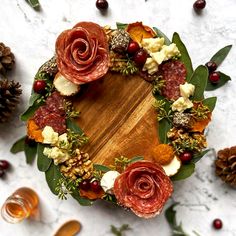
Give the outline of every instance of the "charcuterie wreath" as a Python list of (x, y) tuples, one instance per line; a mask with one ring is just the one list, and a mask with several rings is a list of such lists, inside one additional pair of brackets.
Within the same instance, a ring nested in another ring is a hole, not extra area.
[(164, 205), (173, 193), (173, 181), (187, 178), (194, 172), (195, 164), (207, 152), (204, 131), (210, 120), (216, 101), (215, 97), (204, 98), (204, 92), (208, 82), (208, 68), (202, 65), (193, 70), (191, 60), (185, 47), (178, 34), (174, 33), (172, 41), (167, 38), (159, 29), (146, 26), (139, 22), (128, 24), (117, 24), (117, 28), (113, 29), (108, 26), (102, 27), (92, 22), (80, 22), (70, 29), (64, 31), (58, 36), (55, 46), (55, 56), (41, 66), (34, 79), (32, 93), (27, 111), (21, 116), (22, 120), (27, 122), (27, 135), (15, 143), (12, 148), (13, 153), (18, 152), (17, 147), (23, 146), (20, 151), (25, 151), (27, 163), (31, 163), (37, 153), (37, 165), (39, 170), (45, 173), (47, 182), (51, 191), (62, 199), (66, 199), (69, 193), (82, 205), (91, 205), (95, 200), (100, 199), (111, 202), (134, 212), (137, 216), (147, 218), (153, 217), (160, 213)]

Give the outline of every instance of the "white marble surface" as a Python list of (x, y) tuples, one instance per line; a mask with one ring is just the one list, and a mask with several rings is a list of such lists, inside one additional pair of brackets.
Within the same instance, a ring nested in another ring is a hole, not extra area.
[[(6, 224), (0, 217), (0, 236), (51, 236), (58, 226), (65, 221), (73, 218), (81, 221), (83, 228), (80, 235), (85, 236), (99, 236), (110, 235), (109, 228), (111, 224), (119, 226), (126, 222), (134, 229), (125, 235), (129, 236), (134, 235), (139, 236), (152, 235), (167, 236), (171, 233), (163, 215), (150, 220), (142, 220), (130, 213), (103, 203), (98, 203), (89, 208), (80, 206), (72, 199), (61, 201), (51, 194), (46, 184), (43, 173), (39, 172), (35, 165), (31, 166), (25, 164), (23, 154), (14, 155), (10, 154), (9, 150), (12, 143), (25, 132), (24, 124), (18, 120), (17, 116), (26, 108), (33, 77), (37, 69), (46, 59), (50, 58), (54, 51), (54, 43), (58, 33), (82, 20), (93, 21), (103, 24), (114, 25), (116, 21), (125, 22), (143, 21), (148, 25), (157, 26), (169, 36), (175, 31), (179, 32), (186, 44), (195, 66), (205, 62), (220, 48), (229, 44), (235, 44), (236, 34), (236, 0), (207, 0), (207, 6), (202, 15), (196, 15), (192, 9), (193, 0), (134, 0), (109, 0), (110, 7), (107, 15), (101, 15), (95, 6), (95, 0), (86, 1), (82, 0), (40, 0), (42, 7), (42, 12), (37, 12), (30, 8), (24, 0), (1, 0), (0, 15), (0, 40), (11, 47), (16, 57), (16, 66), (14, 72), (10, 74), (11, 78), (20, 82), (23, 88), (23, 92), (21, 105), (16, 113), (16, 117), (8, 124), (0, 126), (0, 159), (8, 159), (14, 168), (4, 181), (0, 179), (0, 205), (17, 188), (23, 186), (33, 187), (39, 193), (41, 216), (37, 221), (27, 221), (14, 225)], [(196, 173), (191, 178), (175, 184), (175, 191), (172, 199), (180, 202), (177, 216), (179, 221), (183, 222), (184, 228), (192, 235), (192, 230), (196, 230), (203, 236), (213, 235), (230, 236), (236, 235), (236, 226), (235, 222), (236, 212), (235, 190), (224, 185), (219, 179), (215, 177), (213, 164), (214, 154), (210, 154), (198, 163)], [(236, 79), (236, 48), (235, 45), (225, 62), (220, 69), (232, 77), (232, 82), (217, 91), (209, 92), (207, 96), (218, 95), (218, 101), (214, 114), (213, 120), (209, 128), (208, 139), (209, 147), (213, 147), (218, 150), (224, 147), (236, 145), (236, 105), (235, 101)], [(216, 232), (211, 227), (212, 220), (219, 216), (224, 222), (223, 230)]]

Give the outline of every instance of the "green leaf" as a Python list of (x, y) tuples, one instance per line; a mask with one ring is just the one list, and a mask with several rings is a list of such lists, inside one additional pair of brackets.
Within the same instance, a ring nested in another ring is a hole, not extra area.
[(188, 163), (190, 164), (185, 164), (180, 167), (180, 169), (177, 174), (171, 177), (171, 180), (174, 181), (182, 180), (187, 178), (191, 176), (194, 172), (195, 168), (195, 164), (193, 163)]
[(107, 172), (111, 170), (109, 167), (102, 165), (98, 164), (94, 164), (93, 166), (95, 169), (96, 170), (104, 172)]
[(232, 47), (232, 45), (227, 45), (229, 46), (226, 46), (218, 51), (210, 60), (211, 61), (215, 62), (217, 65), (218, 66), (222, 63), (228, 54), (230, 50)]
[(73, 131), (74, 132), (80, 134), (78, 135), (82, 135), (84, 134), (83, 130), (79, 127), (76, 121), (71, 119), (67, 119), (66, 122), (67, 128)]
[(125, 29), (126, 28), (128, 24), (124, 23), (117, 22), (116, 25), (118, 30), (119, 29)]
[(208, 70), (206, 66), (201, 65), (199, 66), (198, 66), (192, 75), (189, 82), (194, 85), (195, 85), (195, 89), (194, 94), (192, 98), (192, 100), (195, 100), (200, 101), (204, 99), (204, 92), (207, 84), (208, 76)]
[(158, 37), (163, 37), (165, 40), (165, 45), (170, 45), (171, 43), (171, 41), (162, 31), (155, 27), (153, 27), (153, 28), (156, 33)]
[(206, 150), (205, 150), (200, 153), (194, 155), (191, 161), (191, 162), (195, 164), (196, 163), (200, 160), (202, 160), (200, 159), (212, 149), (208, 149)]
[(206, 88), (206, 91), (211, 91), (219, 88), (226, 84), (229, 80), (231, 80), (230, 76), (227, 75), (221, 72), (219, 72), (220, 76), (220, 78), (219, 83), (215, 84), (213, 84), (208, 80)]
[(175, 203), (170, 206), (170, 207), (166, 209), (165, 213), (165, 217), (171, 228), (173, 228), (177, 225), (176, 218), (176, 211), (174, 209), (175, 206), (179, 204), (177, 203)]
[(22, 114), (20, 118), (22, 121), (26, 121), (33, 116), (33, 115), (38, 108), (42, 105), (43, 105), (43, 103), (41, 100), (39, 103), (37, 99), (33, 104), (34, 105), (29, 106), (27, 110)]
[(26, 136), (25, 136), (21, 138), (15, 142), (12, 146), (10, 150), (11, 153), (16, 154), (16, 153), (24, 151), (25, 145), (25, 140)]
[(171, 123), (165, 118), (163, 119), (160, 121), (159, 120), (158, 131), (159, 135), (160, 143), (167, 144), (168, 142), (167, 133), (171, 128)]
[(212, 112), (214, 109), (216, 104), (217, 98), (218, 97), (210, 97), (203, 100), (203, 105), (207, 106), (210, 110)]
[(24, 150), (26, 159), (26, 163), (28, 164), (32, 164), (36, 156), (37, 150), (37, 144), (35, 145), (28, 145), (26, 142), (24, 145)]
[(84, 198), (81, 197), (79, 193), (78, 188), (76, 188), (72, 190), (72, 192), (71, 196), (76, 200), (77, 200), (80, 205), (85, 206), (89, 206), (93, 205), (94, 202), (88, 199)]
[(52, 159), (49, 158), (43, 154), (44, 148), (48, 146), (40, 143), (38, 143), (37, 154), (37, 164), (39, 171), (40, 171), (44, 172), (48, 170), (52, 162)]
[(132, 163), (143, 160), (145, 158), (142, 156), (135, 156), (137, 157), (132, 157), (134, 158), (130, 159), (129, 163)]
[(185, 45), (184, 44), (180, 38), (180, 37), (176, 31), (173, 35), (172, 42), (176, 44), (181, 54), (180, 61), (181, 61), (185, 64), (187, 71), (187, 75), (186, 80), (189, 81), (193, 73), (193, 68), (192, 64), (191, 59)]
[(52, 163), (48, 169), (45, 173), (46, 180), (48, 185), (50, 189), (53, 194), (58, 195), (58, 191), (56, 189), (58, 183), (60, 178), (62, 178), (61, 172), (60, 171), (59, 166), (57, 166)]
[(36, 101), (37, 100), (43, 96), (41, 95), (36, 93), (32, 93), (29, 100), (29, 106), (32, 106)]
[(37, 0), (26, 0), (29, 4), (30, 6), (37, 10), (39, 9), (40, 5), (39, 1)]
[(111, 233), (115, 235), (116, 236), (122, 236), (124, 235), (123, 232), (128, 230), (132, 230), (128, 224), (124, 224), (120, 227), (119, 228), (113, 225), (111, 225)]

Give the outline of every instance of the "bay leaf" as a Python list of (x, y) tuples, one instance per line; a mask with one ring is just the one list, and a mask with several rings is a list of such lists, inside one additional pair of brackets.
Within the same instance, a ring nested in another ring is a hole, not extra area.
[(186, 80), (189, 81), (193, 73), (193, 68), (192, 64), (191, 59), (188, 52), (186, 47), (182, 41), (178, 33), (175, 32), (173, 35), (172, 40), (172, 42), (176, 44), (181, 54), (180, 59), (185, 65), (187, 70), (187, 73)]
[(222, 63), (228, 54), (232, 47), (232, 45), (228, 45), (221, 49), (215, 54), (214, 53), (213, 57), (209, 60), (215, 62), (217, 65), (218, 66)]
[(52, 160), (53, 159), (49, 158), (43, 154), (44, 148), (48, 146), (40, 143), (38, 143), (37, 152), (37, 166), (39, 170), (40, 171), (44, 172), (48, 170), (52, 162)]
[(160, 30), (156, 27), (153, 27), (153, 28), (157, 35), (157, 37), (163, 37), (165, 40), (165, 45), (170, 45), (171, 44), (171, 40)]
[(209, 80), (208, 78), (206, 89), (204, 90), (208, 91), (211, 91), (219, 88), (226, 84), (227, 82), (231, 80), (230, 76), (227, 75), (221, 72), (219, 72), (220, 76), (220, 80), (219, 83), (215, 84), (212, 84)]
[(194, 172), (195, 168), (195, 164), (193, 163), (188, 163), (190, 164), (185, 164), (180, 167), (180, 169), (177, 174), (171, 177), (171, 180), (174, 181), (182, 180), (187, 178), (191, 176)]
[(12, 146), (10, 150), (11, 153), (16, 154), (16, 153), (24, 151), (25, 145), (25, 140), (26, 136), (23, 136), (23, 137), (16, 141)]
[(195, 164), (196, 163), (200, 160), (201, 160), (202, 157), (210, 151), (210, 149), (206, 149), (208, 150), (205, 150), (200, 153), (194, 155), (191, 161), (191, 162)]
[(203, 105), (207, 106), (210, 110), (212, 112), (214, 109), (216, 104), (217, 98), (218, 97), (210, 97), (208, 98), (207, 98), (202, 101)]
[(200, 101), (204, 99), (204, 92), (207, 84), (208, 78), (208, 70), (206, 66), (201, 65), (196, 68), (196, 69), (193, 73), (191, 77), (189, 82), (194, 85), (195, 85), (195, 89), (194, 94), (192, 98), (192, 100)]
[(26, 143), (24, 143), (24, 150), (26, 159), (26, 163), (28, 164), (32, 164), (36, 156), (37, 150), (37, 145), (29, 145)]
[(126, 28), (128, 24), (126, 23), (116, 22), (117, 29), (125, 29)]
[(79, 126), (75, 120), (71, 119), (67, 119), (66, 122), (67, 128), (73, 131), (74, 132), (80, 134), (78, 135), (83, 135), (84, 133), (83, 131)]
[(169, 123), (168, 119), (165, 118), (163, 119), (160, 121), (159, 120), (158, 131), (160, 142), (160, 143), (167, 144), (168, 142), (167, 133), (171, 128), (172, 127), (170, 121)]
[(35, 9), (35, 10), (39, 10), (40, 6), (40, 4), (38, 0), (26, 0), (29, 4), (29, 5)]
[(139, 161), (144, 160), (144, 157), (142, 156), (135, 156), (137, 157), (132, 157), (134, 158), (130, 159), (129, 163), (133, 163)]
[(109, 167), (102, 165), (98, 164), (94, 164), (93, 166), (95, 170), (102, 171), (103, 172), (107, 172), (111, 170)]
[(48, 185), (50, 189), (53, 194), (58, 195), (58, 190), (57, 192), (56, 188), (59, 182), (60, 178), (62, 178), (62, 175), (60, 171), (59, 166), (57, 166), (52, 163), (48, 169), (45, 173), (46, 180)]

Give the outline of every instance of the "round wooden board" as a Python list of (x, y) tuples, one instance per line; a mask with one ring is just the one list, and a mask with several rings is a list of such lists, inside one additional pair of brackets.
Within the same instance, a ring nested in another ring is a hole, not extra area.
[(85, 133), (89, 138), (89, 143), (83, 147), (83, 151), (88, 152), (93, 162), (98, 164), (109, 165), (114, 163), (114, 157), (124, 156), (130, 158), (137, 156), (142, 156), (146, 159), (152, 159), (151, 154), (151, 149), (159, 143), (157, 128), (156, 112), (153, 106), (154, 98), (152, 94), (152, 85), (142, 79), (138, 76), (133, 76), (127, 77), (117, 74), (113, 74), (109, 73), (102, 79), (89, 84), (83, 91), (74, 103), (76, 110), (80, 111), (81, 113), (78, 123)]

